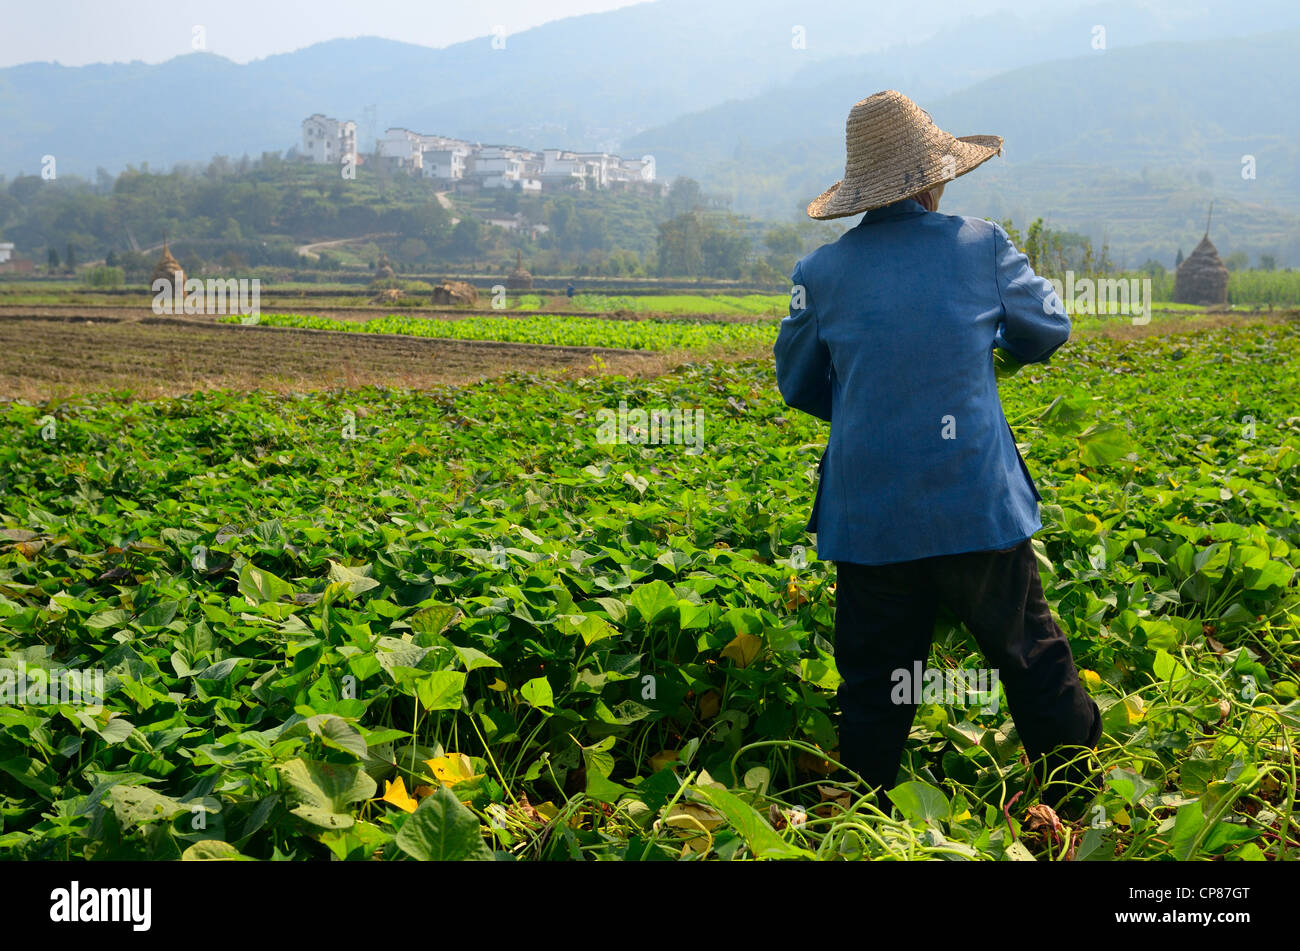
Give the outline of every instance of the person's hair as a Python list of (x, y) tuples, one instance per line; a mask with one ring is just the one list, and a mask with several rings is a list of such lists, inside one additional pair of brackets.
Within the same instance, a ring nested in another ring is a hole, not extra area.
[(938, 200), (934, 192), (937, 190), (941, 191), (945, 183), (942, 183), (910, 197), (918, 202), (929, 212), (934, 212), (937, 207)]

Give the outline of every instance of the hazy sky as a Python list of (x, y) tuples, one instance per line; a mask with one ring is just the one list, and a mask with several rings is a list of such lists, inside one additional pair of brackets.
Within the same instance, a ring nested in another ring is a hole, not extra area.
[(328, 39), (367, 35), (436, 47), (490, 34), (497, 24), (512, 34), (554, 19), (626, 7), (639, 0), (353, 0), (73, 0), (57, 3), (48, 0), (0, 0), (0, 67), (35, 61), (56, 61), (64, 65), (141, 60), (153, 64), (193, 50), (194, 27), (203, 26), (206, 50), (240, 62), (297, 49)]

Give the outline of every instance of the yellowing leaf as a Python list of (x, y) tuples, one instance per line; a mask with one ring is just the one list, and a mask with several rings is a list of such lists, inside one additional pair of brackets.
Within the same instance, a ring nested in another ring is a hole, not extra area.
[(458, 753), (450, 753), (443, 756), (425, 761), (435, 776), (444, 786), (453, 786), (459, 783), (475, 778), (472, 764), (468, 756)]
[(1097, 672), (1089, 669), (1084, 669), (1079, 672), (1082, 679), (1087, 688), (1091, 691), (1092, 689), (1099, 688), (1101, 684), (1101, 678)]
[(692, 802), (675, 804), (664, 817), (664, 824), (674, 828), (692, 829), (697, 827), (710, 830), (723, 824), (725, 818), (710, 806)]
[(1143, 719), (1145, 713), (1144, 704), (1141, 698), (1136, 696), (1124, 698), (1123, 702), (1127, 721), (1130, 725), (1136, 723)]
[(557, 816), (559, 811), (557, 806), (549, 800), (538, 805), (534, 808), (538, 815), (548, 822), (553, 821)]
[(666, 767), (671, 763), (679, 760), (679, 751), (662, 750), (650, 758), (650, 764), (652, 772), (656, 772)]
[(839, 767), (839, 754), (836, 750), (828, 753), (826, 759), (818, 759), (806, 751), (801, 751), (796, 760), (798, 767), (813, 772), (828, 776), (836, 771)]
[(417, 801), (408, 794), (401, 776), (394, 781), (386, 781), (384, 794), (382, 800), (396, 806), (406, 812), (411, 813), (415, 812), (418, 805)]
[(721, 706), (721, 694), (716, 690), (709, 690), (699, 698), (698, 705), (698, 709), (701, 719), (709, 719), (717, 715)]
[(738, 667), (744, 668), (748, 666), (757, 658), (762, 647), (762, 638), (745, 633), (739, 633), (721, 650), (721, 656), (732, 659)]
[(712, 848), (713, 842), (712, 830), (723, 824), (724, 820), (723, 816), (711, 807), (696, 803), (678, 803), (664, 817), (662, 823), (680, 836), (687, 837), (682, 853), (693, 852), (706, 853)]
[(505, 681), (498, 677), (492, 683), (488, 685), (489, 689), (499, 692), (503, 692), (507, 690), (508, 686)]

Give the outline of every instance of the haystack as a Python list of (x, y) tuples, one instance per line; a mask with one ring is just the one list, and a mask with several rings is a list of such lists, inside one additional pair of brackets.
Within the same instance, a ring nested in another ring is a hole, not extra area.
[(184, 286), (185, 277), (180, 264), (171, 253), (166, 242), (164, 242), (163, 252), (152, 272), (149, 285), (152, 290), (157, 281), (162, 280), (166, 281), (169, 287), (173, 286), (171, 282), (176, 281), (175, 290), (180, 291)]
[(432, 294), (432, 302), (436, 305), (476, 305), (478, 301), (478, 292), (474, 286), (465, 282), (448, 280), (434, 287)]
[(1227, 303), (1227, 288), (1229, 273), (1208, 235), (1209, 225), (1208, 219), (1206, 232), (1199, 244), (1177, 269), (1173, 297), (1174, 302), (1202, 305), (1222, 305)]
[(507, 290), (517, 291), (532, 290), (533, 286), (533, 275), (522, 266), (521, 252), (517, 252), (517, 261), (516, 266), (509, 274), (506, 281)]

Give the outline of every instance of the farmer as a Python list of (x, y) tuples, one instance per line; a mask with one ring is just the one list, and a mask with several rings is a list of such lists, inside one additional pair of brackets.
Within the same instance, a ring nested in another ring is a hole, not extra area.
[(1046, 604), (1030, 537), (1040, 528), (1039, 497), (1001, 408), (994, 369), (994, 347), (1019, 364), (1046, 361), (1069, 337), (1070, 321), (1050, 283), (1036, 275), (1001, 227), (981, 219), (936, 213), (945, 184), (1001, 153), (1000, 136), (952, 137), (906, 96), (890, 89), (856, 103), (847, 119), (845, 176), (808, 205), (808, 216), (822, 221), (867, 212), (860, 223), (795, 264), (789, 317), (783, 318), (774, 350), (779, 389), (786, 403), (832, 424), (807, 531), (815, 532), (819, 558), (837, 562), (835, 653), (840, 675), (840, 761), (874, 786), (893, 787), (921, 691), (912, 681), (927, 657), (940, 604), (966, 624), (1004, 689), (1019, 735), (1049, 805), (1092, 780), (1086, 747), (1095, 748), (1101, 733), (1100, 711), (1080, 683), (1069, 644)]

